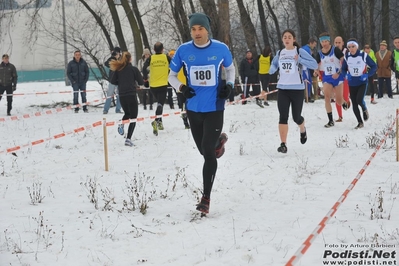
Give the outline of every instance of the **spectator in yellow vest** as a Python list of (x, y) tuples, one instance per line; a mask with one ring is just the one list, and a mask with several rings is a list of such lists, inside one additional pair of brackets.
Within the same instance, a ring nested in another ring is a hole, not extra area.
[(259, 75), (260, 82), (262, 87), (262, 91), (261, 94), (263, 95), (264, 105), (269, 106), (269, 104), (267, 100), (267, 92), (269, 92), (270, 75), (269, 72), (270, 67), (272, 60), (271, 50), (270, 46), (266, 46), (263, 50), (261, 55), (258, 57), (259, 69), (258, 71)]
[[(154, 48), (155, 54), (151, 55), (145, 62), (143, 68), (143, 76), (144, 80), (148, 80), (148, 67), (151, 75), (149, 82), (150, 90), (153, 95), (157, 100), (157, 107), (154, 115), (161, 116), (163, 113), (163, 106), (165, 102), (167, 93), (167, 89), (169, 84), (168, 81), (170, 57), (163, 53), (164, 49), (162, 42), (156, 42)], [(164, 128), (162, 121), (162, 117), (157, 117), (151, 124), (153, 128), (153, 134), (158, 136), (158, 130), (163, 130)]]
[(395, 47), (394, 51), (392, 52), (391, 63), (391, 69), (395, 72), (395, 76), (397, 83), (397, 92), (399, 92), (399, 85), (398, 87), (399, 79), (399, 36), (395, 36), (393, 40), (393, 43)]

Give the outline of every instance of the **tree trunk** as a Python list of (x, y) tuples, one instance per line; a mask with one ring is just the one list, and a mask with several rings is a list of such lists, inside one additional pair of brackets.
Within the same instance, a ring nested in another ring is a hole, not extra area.
[(230, 47), (231, 47), (231, 42), (230, 27), (231, 29), (230, 23), (229, 2), (228, 0), (218, 0), (218, 7), (219, 13), (218, 15), (219, 19), (218, 32), (218, 36), (213, 36), (218, 40), (223, 42)]
[(218, 25), (220, 25), (219, 20), (218, 13), (216, 7), (215, 1), (213, 0), (200, 0), (200, 3), (203, 9), (205, 14), (206, 14), (211, 18), (211, 22), (210, 24), (211, 28), (211, 32), (210, 37), (214, 36), (213, 37), (217, 38), (219, 35), (218, 30), (219, 32)]
[(351, 4), (352, 16), (352, 30), (351, 35), (350, 33), (348, 37), (353, 36), (358, 36), (357, 32), (357, 28), (359, 24), (358, 21), (359, 18), (357, 16), (357, 9), (356, 0), (352, 0)]
[(297, 12), (299, 31), (301, 35), (301, 45), (306, 45), (310, 37), (309, 31), (310, 21), (310, 0), (295, 0), (295, 5)]
[(389, 46), (390, 35), (389, 32), (389, 0), (381, 0), (382, 8), (381, 14), (382, 20), (381, 22), (382, 26), (382, 40), (386, 40), (388, 44), (388, 48)]
[(311, 2), (310, 7), (311, 7), (315, 22), (315, 26), (314, 31), (315, 31), (315, 35), (318, 35), (323, 32), (327, 31), (326, 27), (323, 20), (322, 12), (320, 4), (318, 0), (311, 0)]
[(196, 12), (195, 9), (194, 5), (192, 0), (189, 0), (190, 7), (191, 9), (191, 13), (195, 13)]
[(188, 20), (186, 13), (183, 7), (182, 2), (181, 0), (169, 0), (170, 5), (172, 14), (174, 19), (181, 38), (182, 42), (186, 42), (190, 40), (191, 36), (189, 27)]
[(114, 48), (114, 45), (112, 41), (111, 37), (108, 31), (103, 22), (101, 17), (97, 15), (97, 13), (87, 4), (85, 0), (79, 0), (80, 3), (84, 5), (84, 6), (94, 18), (101, 29), (104, 35), (106, 40), (107, 40), (108, 46), (110, 49), (111, 52)]
[(127, 46), (124, 38), (122, 29), (118, 13), (117, 11), (113, 0), (107, 0), (108, 7), (110, 11), (112, 17), (113, 23), (114, 21), (115, 34), (117, 38), (119, 45), (119, 46), (123, 51), (127, 51)]
[(340, 7), (340, 6), (337, 2), (337, 1), (326, 0), (322, 0), (322, 7), (324, 15), (326, 20), (326, 24), (329, 25), (329, 33), (333, 40), (336, 36), (339, 36), (346, 37), (345, 35), (345, 31), (342, 23), (342, 19), (340, 15), (338, 17), (337, 14), (341, 14)]
[(121, 3), (124, 9), (126, 15), (129, 22), (130, 28), (132, 31), (133, 38), (134, 42), (134, 53), (131, 53), (133, 59), (137, 59), (132, 62), (136, 62), (139, 60), (143, 50), (142, 45), (142, 43), (140, 31), (136, 20), (131, 9), (129, 4), (127, 0), (121, 0)]
[(375, 43), (375, 35), (376, 27), (374, 18), (374, 14), (375, 4), (376, 4), (375, 0), (368, 0), (370, 3), (370, 11), (369, 9), (370, 14), (371, 26), (370, 24), (371, 30), (370, 34), (371, 36), (371, 41), (370, 45), (372, 45), (372, 47)]
[(267, 5), (268, 11), (272, 17), (273, 20), (275, 25), (277, 37), (279, 48), (280, 49), (284, 48), (283, 47), (282, 39), (281, 36), (281, 32), (279, 24), (278, 19), (272, 8), (269, 0), (267, 0), (265, 1)]
[(255, 28), (245, 7), (244, 6), (243, 0), (237, 0), (238, 7), (240, 15), (241, 23), (243, 28), (244, 34), (248, 49), (252, 51), (254, 58), (256, 57), (257, 53), (256, 44), (255, 40), (256, 32)]
[[(138, 28), (136, 34), (138, 34), (138, 39), (140, 36), (139, 50), (136, 51), (138, 56), (139, 57), (140, 57), (143, 51), (143, 47), (150, 47), (150, 43), (149, 43), (145, 27), (143, 21), (142, 21), (140, 12), (138, 8), (137, 1), (138, 0), (131, 0), (133, 12), (137, 22), (138, 26)], [(135, 43), (136, 41), (136, 35), (134, 35)]]
[(261, 29), (263, 40), (263, 47), (261, 47), (261, 51), (265, 46), (270, 46), (270, 42), (269, 41), (267, 28), (266, 19), (265, 13), (263, 7), (262, 0), (257, 0), (258, 7), (259, 13), (259, 17), (260, 21)]

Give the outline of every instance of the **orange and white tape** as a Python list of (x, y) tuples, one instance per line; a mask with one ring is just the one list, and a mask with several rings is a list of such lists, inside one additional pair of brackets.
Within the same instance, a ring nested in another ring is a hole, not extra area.
[[(275, 89), (275, 90), (254, 96), (250, 96), (246, 98), (244, 98), (230, 102), (225, 103), (228, 105), (233, 105), (237, 103), (243, 102), (255, 98), (263, 97), (263, 96), (278, 92), (278, 89)], [(243, 94), (240, 95), (243, 96)]]
[[(58, 139), (72, 134), (81, 132), (85, 130), (97, 127), (103, 125), (103, 121), (98, 121), (88, 125), (84, 126), (65, 132), (57, 134), (51, 137), (35, 140), (23, 145), (20, 145), (8, 148), (2, 151), (0, 149), (0, 154), (5, 153), (9, 153), (17, 151), (23, 149), (21, 148), (26, 148), (47, 142), (54, 139)], [(180, 115), (186, 112), (184, 111), (177, 111), (172, 113), (166, 113), (161, 115), (157, 115), (145, 117), (140, 117), (135, 119), (119, 120), (114, 121), (106, 122), (106, 127), (122, 124), (127, 124), (135, 122), (141, 122), (147, 120), (151, 120), (156, 118), (169, 117), (173, 115)], [(71, 109), (74, 107), (70, 106), (67, 108)]]
[(342, 194), (335, 204), (331, 208), (328, 212), (313, 231), (307, 238), (299, 248), (285, 265), (286, 266), (292, 266), (296, 264), (308, 250), (316, 238), (323, 230), (328, 222), (345, 200), (350, 192), (355, 186), (360, 179), (367, 168), (370, 164), (372, 160), (385, 142), (388, 136), (393, 129), (396, 121), (398, 119), (399, 113), (397, 113), (395, 118), (392, 124), (385, 134), (384, 136), (370, 157), (366, 162), (355, 178), (352, 181), (346, 190)]
[[(37, 145), (54, 139), (58, 139), (65, 136), (69, 135), (73, 133), (77, 133), (85, 130), (103, 125), (103, 121), (99, 121), (89, 125), (83, 126), (68, 132), (57, 134), (51, 137), (45, 138), (30, 142), (27, 144), (16, 146), (0, 151), (0, 154), (14, 152), (23, 148)], [(84, 103), (84, 104), (73, 105), (62, 108), (51, 109), (41, 112), (37, 112), (32, 115), (30, 114), (25, 114), (21, 116), (12, 116), (5, 118), (0, 118), (0, 122), (5, 122), (7, 119), (12, 120), (18, 120), (21, 118), (26, 118), (39, 117), (43, 115), (47, 115), (54, 114), (67, 110), (71, 110), (75, 108), (101, 101), (102, 100), (95, 100), (93, 101)], [(155, 115), (144, 117), (139, 117), (135, 119), (119, 120), (112, 121), (106, 122), (106, 126), (113, 126), (121, 124), (128, 124), (136, 122), (141, 122), (147, 120), (151, 120), (156, 118), (169, 117), (186, 113), (185, 111), (176, 111), (172, 113), (166, 113), (159, 115)], [(252, 96), (245, 99), (238, 100), (234, 102), (239, 102), (250, 99), (255, 98), (262, 96), (261, 93), (260, 95)], [(269, 94), (277, 92), (277, 90), (269, 92), (265, 94)], [(106, 98), (114, 97), (110, 96)]]
[(21, 148), (26, 148), (40, 144), (41, 144), (54, 139), (58, 139), (74, 133), (78, 133), (83, 131), (89, 129), (100, 126), (102, 125), (102, 121), (99, 121), (83, 127), (80, 127), (69, 131), (57, 134), (51, 137), (36, 140), (23, 145), (11, 147), (12, 148), (7, 148), (6, 150), (0, 151), (0, 154), (5, 153), (9, 153), (17, 151), (23, 149)]
[(32, 92), (20, 93), (6, 94), (2, 96), (20, 96), (33, 95), (37, 96), (40, 95), (57, 94), (69, 94), (73, 93), (90, 92), (102, 91), (100, 90), (86, 90), (82, 91), (63, 91), (55, 92), (57, 91), (41, 92)]
[(82, 103), (84, 104), (71, 105), (66, 107), (50, 109), (41, 112), (37, 112), (33, 114), (24, 114), (20, 116), (16, 115), (14, 115), (6, 117), (0, 117), (0, 122), (4, 122), (8, 120), (14, 121), (22, 118), (26, 119), (28, 118), (39, 117), (45, 115), (49, 115), (58, 113), (63, 111), (70, 110), (88, 105), (99, 102), (103, 101), (99, 99), (90, 102)]

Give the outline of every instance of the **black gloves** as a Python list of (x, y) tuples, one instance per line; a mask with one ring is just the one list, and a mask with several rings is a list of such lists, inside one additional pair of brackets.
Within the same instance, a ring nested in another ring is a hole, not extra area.
[(182, 92), (183, 96), (188, 99), (194, 97), (196, 94), (193, 88), (189, 87), (185, 85), (182, 85), (180, 89), (180, 92)]
[(228, 99), (231, 92), (233, 88), (232, 84), (228, 83), (228, 84), (221, 88), (221, 89), (218, 96), (221, 99)]
[(16, 85), (13, 85), (12, 87), (12, 91), (15, 91), (16, 89)]

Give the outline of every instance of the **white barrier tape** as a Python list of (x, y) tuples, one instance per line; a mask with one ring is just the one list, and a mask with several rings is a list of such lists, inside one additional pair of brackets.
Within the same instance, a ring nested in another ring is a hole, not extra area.
[(100, 90), (87, 90), (83, 91), (61, 91), (57, 92), (53, 91), (47, 92), (34, 92), (20, 93), (6, 94), (2, 96), (18, 96), (33, 95), (37, 96), (40, 95), (57, 94), (73, 94), (71, 93), (91, 92), (102, 91)]
[(355, 186), (360, 179), (367, 168), (370, 164), (373, 158), (375, 158), (376, 154), (380, 149), (385, 142), (388, 136), (393, 129), (397, 119), (398, 119), (399, 113), (397, 113), (395, 118), (392, 124), (385, 134), (376, 148), (370, 157), (366, 162), (355, 178), (352, 181), (348, 187), (324, 217), (313, 231), (308, 237), (285, 265), (286, 266), (292, 266), (296, 264), (302, 257), (306, 252), (312, 244), (316, 237), (320, 235), (323, 230), (328, 222), (345, 200), (350, 192)]

